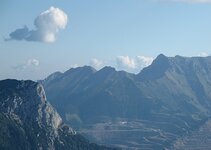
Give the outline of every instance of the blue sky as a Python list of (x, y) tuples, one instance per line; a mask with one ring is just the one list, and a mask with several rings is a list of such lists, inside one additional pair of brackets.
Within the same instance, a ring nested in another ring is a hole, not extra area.
[[(53, 72), (58, 71), (64, 71), (75, 66), (92, 65), (98, 69), (106, 65), (110, 65), (115, 67), (120, 70), (125, 70), (136, 73), (151, 62), (158, 54), (162, 53), (168, 56), (182, 55), (183, 56), (196, 56), (200, 54), (206, 55), (211, 53), (211, 4), (209, 0), (202, 2), (198, 0), (107, 0), (38, 0), (34, 1), (22, 0), (0, 0), (0, 16), (2, 20), (0, 28), (0, 79), (10, 78), (27, 79), (41, 79)], [(55, 41), (49, 43), (44, 41), (11, 40), (5, 41), (14, 30), (22, 28), (26, 25), (31, 30), (35, 30), (34, 20), (43, 12), (50, 9), (51, 6), (59, 9), (65, 13), (68, 17), (67, 24), (64, 29), (59, 29), (59, 32), (55, 31)]]

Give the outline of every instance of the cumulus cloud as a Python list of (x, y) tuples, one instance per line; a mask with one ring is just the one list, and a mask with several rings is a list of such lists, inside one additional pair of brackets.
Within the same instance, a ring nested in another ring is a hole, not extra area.
[(132, 69), (136, 68), (136, 64), (134, 59), (129, 57), (130, 56), (117, 56), (116, 60), (118, 68), (127, 69), (129, 68)]
[(34, 68), (38, 66), (39, 66), (39, 60), (35, 59), (28, 59), (25, 63), (21, 64), (19, 64), (11, 67), (15, 70), (20, 70), (18, 71), (23, 70), (29, 68)]
[(68, 17), (66, 13), (60, 9), (59, 8), (51, 7), (49, 9), (41, 13), (40, 15), (35, 18), (34, 23), (35, 29), (31, 30), (29, 30), (27, 26), (25, 26), (22, 28), (17, 29), (11, 33), (9, 34), (10, 38), (6, 39), (6, 41), (11, 40), (19, 40), (34, 41), (50, 43), (54, 42), (56, 39), (56, 35), (61, 29), (65, 29), (66, 25), (67, 25)]
[(205, 52), (202, 52), (197, 55), (197, 56), (201, 57), (205, 57), (209, 56), (209, 54)]
[(91, 66), (97, 69), (100, 69), (103, 65), (103, 61), (99, 60), (95, 58), (93, 58), (92, 60), (91, 58), (90, 64), (89, 62), (90, 66)]
[(152, 57), (142, 56), (137, 56), (136, 59), (137, 68), (141, 69), (148, 66), (152, 63), (153, 59)]
[(138, 72), (145, 67), (149, 66), (152, 63), (153, 59), (152, 57), (142, 56), (137, 56), (133, 58), (131, 58), (128, 56), (118, 56), (116, 59), (117, 67), (119, 70), (123, 70), (136, 73)]
[(29, 59), (27, 65), (30, 66), (39, 66), (39, 60), (35, 59)]

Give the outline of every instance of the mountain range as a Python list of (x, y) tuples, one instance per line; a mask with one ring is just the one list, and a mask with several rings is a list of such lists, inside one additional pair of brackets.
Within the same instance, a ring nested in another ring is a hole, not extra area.
[(80, 133), (88, 138), (92, 141), (97, 143), (120, 147), (124, 149), (173, 149), (177, 147), (181, 137), (191, 137), (190, 134), (200, 129), (207, 121), (211, 114), (211, 57), (184, 57), (180, 56), (170, 57), (160, 54), (151, 65), (145, 68), (139, 74), (133, 74), (123, 71), (117, 71), (111, 67), (105, 67), (98, 71), (89, 66), (80, 67), (76, 68), (72, 68), (63, 73), (59, 72), (54, 73), (45, 79), (39, 82), (43, 85), (50, 102), (58, 111), (66, 123), (70, 125)]

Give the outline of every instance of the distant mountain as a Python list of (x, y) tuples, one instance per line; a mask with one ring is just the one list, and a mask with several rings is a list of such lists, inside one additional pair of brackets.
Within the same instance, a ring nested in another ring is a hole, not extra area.
[(93, 150), (97, 149), (99, 150), (103, 149), (106, 150), (110, 148), (108, 148), (94, 144), (89, 143), (85, 138), (78, 134), (71, 128), (65, 124), (62, 120), (60, 116), (56, 111), (49, 103), (46, 99), (45, 92), (41, 84), (31, 81), (24, 81), (10, 80), (6, 80), (0, 81), (0, 149), (3, 150), (71, 150)]
[(211, 57), (183, 57), (179, 56), (171, 57), (167, 57), (162, 54), (155, 59), (151, 65), (145, 68), (138, 74), (132, 74), (122, 71), (117, 71), (111, 67), (105, 67), (98, 71), (88, 66), (68, 70), (64, 73), (59, 73), (52, 80), (51, 75), (41, 82), (44, 86), (50, 102), (61, 114), (64, 120), (71, 125), (79, 130), (83, 134), (90, 139), (101, 144), (115, 145), (127, 149), (131, 148), (146, 149), (159, 149), (170, 148), (175, 141), (182, 136), (186, 135), (198, 129), (211, 115)]

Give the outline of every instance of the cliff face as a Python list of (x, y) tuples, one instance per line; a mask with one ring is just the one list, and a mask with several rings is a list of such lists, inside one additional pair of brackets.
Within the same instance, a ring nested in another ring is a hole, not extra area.
[(64, 124), (60, 116), (54, 108), (50, 104), (46, 99), (45, 92), (41, 84), (31, 81), (4, 80), (0, 82), (0, 149), (5, 150), (9, 149), (32, 150), (41, 150), (72, 149), (97, 149), (102, 148), (94, 144), (91, 144), (81, 136), (77, 134), (73, 129), (68, 126)]

